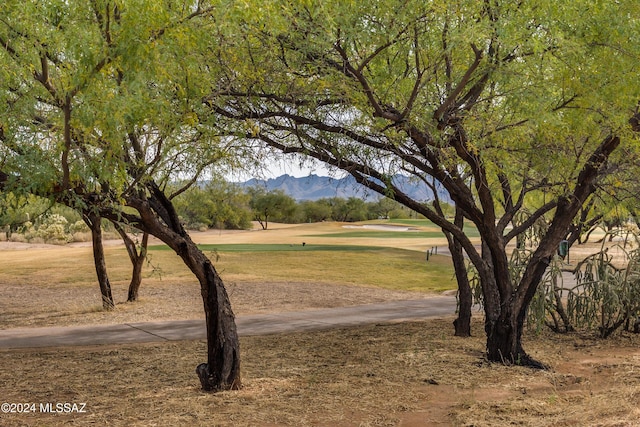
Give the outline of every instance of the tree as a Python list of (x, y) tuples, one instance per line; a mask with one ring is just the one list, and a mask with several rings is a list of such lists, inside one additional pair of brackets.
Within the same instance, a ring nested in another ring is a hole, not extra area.
[(251, 227), (252, 213), (249, 206), (250, 196), (238, 186), (220, 179), (212, 179), (203, 187), (197, 186), (193, 187), (176, 197), (174, 201), (177, 210), (187, 227), (194, 229), (204, 228), (235, 229), (246, 229)]
[(367, 216), (365, 202), (361, 199), (354, 197), (349, 197), (348, 199), (338, 198), (331, 198), (332, 212), (332, 217), (335, 221), (346, 222), (352, 222), (366, 220)]
[(147, 252), (149, 233), (144, 231), (142, 234), (142, 239), (140, 243), (131, 238), (120, 222), (113, 222), (114, 227), (123, 240), (132, 265), (132, 271), (130, 283), (128, 289), (127, 302), (133, 302), (138, 300), (139, 290), (142, 280), (142, 270), (144, 262), (147, 258)]
[[(3, 86), (0, 91), (3, 108), (0, 118), (3, 188), (41, 195), (90, 215), (94, 225), (100, 218), (136, 228), (159, 238), (176, 252), (200, 282), (206, 320), (208, 353), (207, 362), (198, 366), (197, 372), (204, 390), (221, 390), (241, 387), (239, 345), (233, 314), (223, 282), (212, 264), (193, 242), (180, 222), (171, 199), (194, 183), (205, 169), (214, 164), (221, 165), (231, 149), (206, 122), (207, 115), (199, 103), (204, 93), (197, 78), (203, 64), (187, 54), (209, 42), (203, 35), (215, 30), (215, 21), (204, 21), (215, 9), (204, 2), (186, 3), (170, 1), (159, 7), (155, 1), (137, 2), (135, 6), (105, 0), (52, 2), (5, 2), (0, 13), (0, 58)], [(162, 190), (178, 177), (186, 178), (187, 184), (169, 196)]]
[(253, 188), (248, 190), (251, 197), (249, 204), (254, 214), (254, 219), (259, 222), (263, 230), (267, 230), (269, 219), (273, 221), (279, 219), (284, 222), (293, 217), (297, 207), (294, 199), (287, 195), (281, 190), (267, 191), (261, 188)]
[(330, 205), (327, 199), (321, 199), (313, 201), (308, 200), (300, 202), (300, 209), (299, 209), (302, 213), (302, 222), (321, 222), (330, 219), (332, 215), (332, 210)]
[(14, 232), (18, 230), (27, 223), (31, 222), (51, 209), (51, 205), (46, 199), (38, 198), (32, 195), (20, 195), (10, 192), (0, 193), (0, 228), (4, 229), (7, 240), (9, 240)]
[[(350, 173), (360, 183), (411, 208), (441, 227), (460, 245), (479, 274), (483, 296), (488, 360), (543, 367), (525, 353), (521, 342), (524, 319), (539, 282), (576, 214), (622, 162), (637, 158), (632, 143), (637, 126), (628, 122), (640, 119), (636, 105), (640, 96), (633, 71), (638, 48), (630, 42), (639, 21), (611, 22), (610, 16), (637, 16), (638, 4), (628, 1), (597, 5), (587, 1), (483, 2), (433, 2), (378, 2), (358, 3), (326, 2), (315, 8), (304, 7), (303, 2), (292, 2), (280, 11), (271, 10), (268, 23), (259, 16), (243, 15), (248, 31), (239, 41), (233, 56), (225, 56), (229, 80), (205, 101), (222, 119), (238, 123), (252, 122), (252, 130), (242, 136), (259, 140), (283, 152), (309, 156)], [(396, 173), (409, 174), (424, 182), (433, 180), (448, 192), (459, 214), (453, 219), (404, 193), (392, 180)], [(510, 275), (507, 244), (529, 228), (538, 217), (551, 215), (550, 224), (518, 280)], [(477, 249), (460, 223), (460, 214), (477, 228), (483, 245)], [(527, 221), (511, 228), (507, 227), (525, 206), (532, 212)], [(551, 197), (541, 204), (530, 201), (543, 190)]]
[(215, 208), (213, 200), (207, 197), (206, 192), (198, 186), (193, 186), (174, 199), (174, 204), (181, 219), (187, 228), (195, 230), (209, 228), (211, 227), (211, 211)]
[(247, 229), (251, 228), (251, 221), (250, 198), (248, 194), (235, 184), (227, 182), (221, 179), (214, 179), (209, 182), (205, 189), (208, 196), (213, 202), (214, 209), (211, 213), (211, 226), (220, 229)]
[(94, 264), (101, 293), (103, 308), (106, 310), (113, 310), (115, 306), (107, 270), (102, 237), (102, 219), (99, 214), (91, 210), (87, 210), (83, 215), (83, 219), (91, 231), (93, 255), (94, 259)]
[(373, 203), (370, 207), (370, 212), (377, 218), (382, 218), (387, 219), (391, 218), (394, 211), (398, 209), (398, 203), (390, 199), (385, 197), (381, 197), (377, 202)]

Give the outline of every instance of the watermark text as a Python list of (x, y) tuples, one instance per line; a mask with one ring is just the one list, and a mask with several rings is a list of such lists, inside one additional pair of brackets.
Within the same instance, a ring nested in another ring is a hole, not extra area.
[(86, 403), (82, 402), (40, 402), (36, 403), (32, 402), (5, 402), (0, 405), (0, 409), (2, 413), (64, 413), (68, 414), (73, 413), (84, 413), (88, 412)]

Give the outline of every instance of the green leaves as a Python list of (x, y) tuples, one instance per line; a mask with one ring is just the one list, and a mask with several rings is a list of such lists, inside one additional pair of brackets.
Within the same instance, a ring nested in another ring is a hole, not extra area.
[[(417, 166), (409, 155), (425, 148), (411, 139), (419, 134), (451, 176), (468, 170), (460, 150), (481, 161), (489, 175), (485, 183), (498, 192), (500, 170), (525, 181), (546, 178), (567, 188), (584, 154), (607, 132), (628, 132), (627, 121), (640, 96), (640, 86), (634, 83), (638, 51), (633, 42), (639, 24), (630, 19), (610, 22), (614, 12), (621, 16), (638, 16), (635, 2), (563, 2), (540, 0), (519, 4), (470, 1), (376, 1), (198, 2), (136, 0), (131, 2), (98, 0), (90, 1), (7, 2), (0, 13), (1, 77), (9, 85), (1, 92), (0, 123), (14, 146), (5, 145), (18, 169), (37, 170), (33, 160), (14, 148), (30, 141), (52, 165), (50, 182), (58, 182), (66, 167), (81, 181), (112, 181), (113, 187), (125, 188), (146, 173), (157, 177), (194, 176), (240, 141), (225, 136), (268, 137), (297, 152), (332, 156), (335, 161), (370, 162), (387, 174)], [(451, 147), (463, 123), (464, 147)], [(525, 184), (512, 183), (512, 189), (523, 189)], [(58, 160), (69, 155), (68, 166)]]
[(201, 1), (200, 7), (179, 1), (158, 2), (145, 0), (126, 2), (96, 0), (90, 1), (46, 1), (10, 2), (0, 10), (0, 58), (3, 81), (9, 83), (0, 90), (0, 99), (7, 100), (0, 116), (4, 131), (3, 151), (7, 153), (5, 168), (19, 172), (32, 191), (47, 193), (67, 175), (73, 183), (93, 188), (100, 184), (122, 192), (130, 191), (145, 174), (161, 181), (177, 176), (184, 178), (200, 173), (206, 166), (223, 158), (217, 131), (208, 124), (200, 100), (209, 93), (209, 80), (203, 70), (208, 62), (200, 56), (195, 59), (191, 52), (201, 53), (204, 41), (198, 22), (212, 17)]

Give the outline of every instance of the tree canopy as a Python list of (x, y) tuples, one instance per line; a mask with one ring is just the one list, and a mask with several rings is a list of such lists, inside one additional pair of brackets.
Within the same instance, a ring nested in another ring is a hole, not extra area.
[[(204, 389), (239, 388), (239, 351), (233, 315), (220, 277), (186, 232), (171, 201), (213, 165), (221, 170), (229, 163), (260, 164), (262, 159), (245, 151), (260, 143), (290, 155), (312, 157), (351, 174), (358, 182), (424, 215), (443, 229), (478, 270), (483, 291), (488, 355), (491, 360), (536, 365), (521, 348), (523, 318), (541, 277), (574, 218), (597, 191), (617, 192), (623, 172), (628, 174), (637, 159), (640, 87), (637, 83), (639, 4), (630, 0), (613, 2), (536, 0), (528, 2), (454, 0), (345, 2), (341, 0), (266, 2), (68, 0), (26, 1), (8, 0), (0, 10), (0, 185), (17, 193), (33, 193), (115, 222), (124, 222), (161, 239), (176, 251), (199, 279), (207, 317), (209, 361), (197, 368)], [(519, 278), (509, 273), (506, 245), (544, 215), (550, 224)], [(456, 206), (454, 219), (437, 204), (411, 199), (393, 180), (399, 174), (409, 175), (425, 186), (444, 188)], [(464, 220), (473, 222), (482, 237), (482, 248), (476, 247), (464, 230)], [(186, 183), (169, 194), (168, 182)]]
[[(454, 237), (480, 272), (485, 302), (485, 324), (489, 359), (536, 365), (522, 349), (520, 337), (524, 315), (543, 272), (575, 216), (595, 191), (615, 184), (614, 174), (637, 159), (637, 117), (640, 88), (635, 82), (638, 48), (632, 41), (639, 27), (636, 19), (619, 19), (612, 23), (611, 16), (636, 16), (639, 7), (635, 2), (539, 1), (520, 3), (492, 1), (326, 2), (310, 8), (305, 2), (288, 1), (281, 11), (242, 15), (245, 31), (236, 33), (236, 47), (223, 61), (227, 83), (208, 97), (206, 103), (243, 137), (257, 139), (283, 152), (309, 156), (351, 173), (359, 182), (420, 212)], [(426, 185), (442, 184), (464, 217), (478, 227), (484, 248), (475, 247), (460, 224), (430, 206), (408, 197), (392, 180), (397, 173), (408, 174)], [(506, 245), (543, 215), (550, 215), (550, 225), (531, 258), (521, 279), (510, 277)], [(526, 208), (530, 213), (527, 219), (512, 227), (514, 217)]]
[[(92, 216), (98, 223), (100, 218), (127, 224), (158, 237), (176, 251), (200, 281), (207, 323), (208, 359), (197, 371), (204, 389), (215, 390), (240, 387), (239, 350), (233, 315), (223, 283), (211, 263), (191, 240), (182, 226), (170, 198), (188, 187), (209, 167), (224, 168), (224, 159), (232, 159), (227, 143), (208, 122), (201, 100), (209, 79), (198, 79), (213, 67), (191, 56), (191, 52), (203, 52), (211, 41), (201, 35), (217, 25), (213, 17), (214, 7), (203, 2), (155, 1), (124, 2), (112, 0), (23, 2), (9, 0), (0, 9), (0, 67), (4, 84), (0, 90), (0, 125), (2, 184), (16, 192), (30, 192), (67, 205)], [(177, 179), (187, 184), (172, 195), (162, 191), (168, 183)]]

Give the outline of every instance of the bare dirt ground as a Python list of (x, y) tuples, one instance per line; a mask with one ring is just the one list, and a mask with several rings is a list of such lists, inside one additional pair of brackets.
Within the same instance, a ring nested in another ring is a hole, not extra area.
[[(452, 337), (452, 317), (419, 322), (379, 325), (319, 332), (241, 338), (244, 389), (212, 395), (200, 392), (193, 369), (206, 356), (205, 342), (189, 341), (154, 344), (15, 350), (0, 349), (0, 401), (11, 403), (35, 403), (35, 413), (0, 413), (0, 426), (48, 425), (117, 426), (179, 425), (254, 426), (406, 426), (640, 426), (640, 336), (624, 333), (604, 341), (587, 334), (526, 334), (525, 346), (531, 355), (553, 367), (548, 372), (490, 364), (483, 358), (484, 340), (481, 315), (474, 312), (474, 337), (465, 339)], [(0, 327), (119, 323), (150, 320), (201, 318), (202, 305), (197, 282), (144, 279), (148, 292), (138, 304), (119, 303), (117, 311), (105, 314), (95, 303), (95, 290), (52, 284), (50, 291), (37, 294), (25, 284), (0, 283)], [(236, 314), (320, 308), (416, 297), (426, 295), (365, 287), (291, 282), (262, 284), (250, 283), (227, 284)], [(313, 240), (294, 227), (281, 228), (278, 233), (269, 231), (195, 233), (197, 243), (253, 242), (258, 232), (262, 241), (296, 244)], [(78, 263), (77, 252), (61, 251), (59, 246), (0, 243), (0, 255), (22, 251), (37, 256), (39, 251), (60, 250), (71, 265)], [(42, 413), (39, 403), (86, 403), (85, 412)], [(126, 295), (126, 282), (113, 285), (115, 295)], [(401, 239), (395, 243), (403, 247), (419, 244)], [(69, 245), (79, 251), (88, 249), (84, 243)], [(584, 255), (597, 246), (580, 248)], [(337, 243), (323, 238), (319, 243)]]

